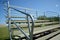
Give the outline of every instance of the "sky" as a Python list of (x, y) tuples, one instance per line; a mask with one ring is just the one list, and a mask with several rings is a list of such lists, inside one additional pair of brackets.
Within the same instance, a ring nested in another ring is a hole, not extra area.
[[(60, 13), (60, 0), (9, 0), (10, 4), (11, 5), (18, 6), (26, 8), (28, 8), (40, 11), (38, 14), (39, 15), (43, 14), (41, 12), (47, 11), (51, 11)], [(3, 11), (4, 6), (2, 4), (3, 1), (7, 1), (5, 0), (0, 0), (0, 24), (7, 24), (5, 23), (6, 19), (7, 18), (5, 18), (3, 13), (5, 13), (4, 9)], [(51, 15), (53, 14), (47, 13)], [(47, 15), (47, 14), (46, 13), (46, 15)], [(56, 14), (55, 13), (55, 15), (56, 15)]]

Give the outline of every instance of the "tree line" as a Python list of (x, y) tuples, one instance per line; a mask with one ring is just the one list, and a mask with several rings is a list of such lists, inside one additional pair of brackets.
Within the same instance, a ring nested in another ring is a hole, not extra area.
[(59, 21), (59, 19), (60, 17), (48, 17), (44, 16), (41, 16), (37, 17), (37, 20), (46, 20), (55, 21)]

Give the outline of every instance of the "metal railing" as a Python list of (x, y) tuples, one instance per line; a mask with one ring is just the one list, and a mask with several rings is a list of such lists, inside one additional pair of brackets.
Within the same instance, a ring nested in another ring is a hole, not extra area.
[[(8, 27), (10, 34), (10, 40), (12, 40), (12, 35), (11, 22), (12, 18), (21, 18), (19, 17), (11, 17), (10, 13), (10, 9), (12, 9), (16, 11), (25, 15), (26, 15), (25, 19), (26, 17), (28, 22), (26, 23), (28, 23), (29, 35), (26, 34), (22, 28), (17, 25), (15, 21), (12, 22), (16, 25), (17, 29), (18, 29), (24, 34), (27, 39), (25, 40), (33, 40), (33, 34), (34, 26), (34, 22), (33, 17), (29, 14), (25, 12), (19, 10), (13, 7), (9, 4), (9, 1), (8, 4), (7, 9), (8, 15), (7, 19), (8, 17)], [(47, 16), (46, 13), (51, 12), (51, 13), (55, 13), (57, 12), (48, 11), (43, 13), (45, 14), (43, 15), (45, 20), (45, 16)], [(31, 21), (32, 25), (33, 26), (30, 26), (30, 22), (29, 18), (30, 18), (32, 22)], [(59, 20), (59, 24), (60, 22), (60, 16), (59, 18), (60, 15), (58, 13)], [(38, 15), (36, 10), (36, 12), (36, 19), (37, 17)]]
[[(34, 22), (33, 17), (29, 14), (16, 9), (10, 6), (9, 1), (8, 2), (7, 8), (8, 18), (8, 27), (10, 34), (10, 40), (12, 40), (12, 34), (11, 23), (11, 19), (12, 21), (10, 13), (10, 9), (12, 9), (16, 11), (26, 15), (27, 16), (28, 26), (29, 31), (29, 35), (26, 34), (22, 28), (17, 25), (15, 21), (12, 22), (16, 25), (17, 29), (19, 29), (27, 38), (27, 40), (33, 40), (33, 34), (34, 26)], [(29, 18), (30, 18), (32, 22), (32, 26), (30, 26)]]

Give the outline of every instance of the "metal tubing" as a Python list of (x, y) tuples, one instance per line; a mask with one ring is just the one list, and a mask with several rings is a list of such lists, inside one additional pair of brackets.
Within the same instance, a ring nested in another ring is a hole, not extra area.
[(28, 25), (29, 33), (30, 35), (31, 30), (30, 23), (28, 15), (27, 17)]
[(8, 7), (7, 5), (8, 8), (8, 12), (7, 10), (8, 14), (8, 24), (9, 22), (8, 27), (10, 34), (10, 40), (12, 40), (12, 36), (11, 27), (11, 23), (10, 12), (10, 8), (22, 13), (23, 14), (24, 14), (30, 17), (32, 22), (32, 23), (31, 30), (29, 26), (30, 26), (29, 19), (28, 21), (28, 25), (30, 32), (30, 37), (26, 35), (24, 31), (15, 24), (20, 31), (30, 40), (33, 40), (33, 33), (34, 21), (31, 15), (28, 14), (24, 12), (18, 10), (14, 8), (9, 6), (9, 0), (8, 3)]
[(33, 40), (33, 31), (34, 25), (34, 21), (31, 15), (30, 15), (26, 13), (21, 11), (11, 7), (10, 8), (22, 13), (23, 14), (24, 14), (30, 17), (32, 21), (31, 31), (30, 34), (30, 40)]
[(8, 27), (10, 34), (10, 40), (12, 40), (12, 37), (11, 26), (10, 14), (9, 4), (9, 0), (8, 3), (8, 7), (7, 5), (8, 9)]
[(8, 7), (15, 10), (23, 14), (30, 16), (30, 15), (26, 13), (16, 9), (12, 7)]
[(16, 28), (18, 29), (29, 39), (30, 39), (28, 35), (27, 37), (27, 34), (22, 30), (24, 29), (20, 29), (22, 28), (18, 26), (17, 25), (13, 20), (14, 24), (18, 27)]
[(33, 35), (34, 25), (34, 21), (32, 16), (30, 16), (32, 23), (30, 35), (30, 40), (33, 40)]

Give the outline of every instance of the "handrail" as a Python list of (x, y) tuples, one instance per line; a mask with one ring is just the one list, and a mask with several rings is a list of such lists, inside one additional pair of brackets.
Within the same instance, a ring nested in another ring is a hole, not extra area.
[[(28, 40), (33, 40), (33, 35), (34, 25), (34, 21), (32, 16), (31, 15), (21, 11), (16, 9), (12, 7), (8, 7), (15, 10), (21, 13), (26, 15), (27, 16), (31, 18), (32, 23), (31, 30), (29, 28), (30, 32), (30, 39)], [(29, 21), (28, 24), (29, 26)]]

